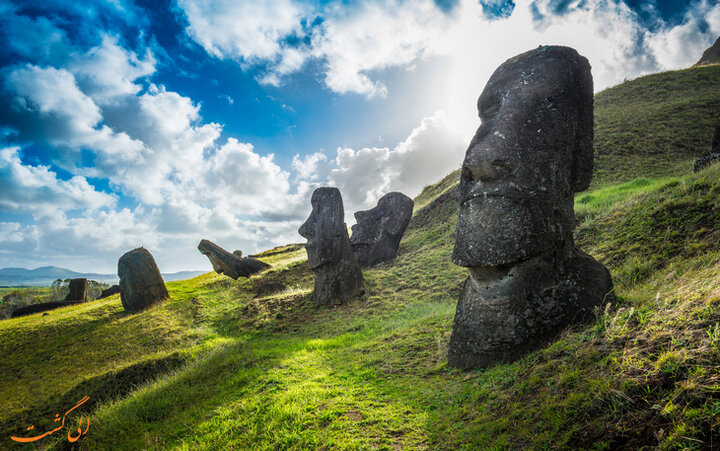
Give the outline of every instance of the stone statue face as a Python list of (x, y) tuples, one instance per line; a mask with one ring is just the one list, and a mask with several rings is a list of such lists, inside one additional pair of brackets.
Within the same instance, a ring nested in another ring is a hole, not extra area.
[(322, 187), (315, 190), (311, 199), (312, 211), (309, 217), (298, 231), (301, 236), (307, 239), (306, 247), (309, 268), (314, 269), (331, 262), (340, 262), (342, 254), (342, 234), (346, 233), (344, 219), (344, 212), (341, 195), (338, 188)]
[(351, 241), (353, 246), (364, 245), (372, 246), (379, 242), (386, 240), (394, 241), (404, 232), (412, 212), (413, 201), (401, 193), (387, 193), (379, 200), (377, 206), (369, 210), (359, 211), (354, 214), (357, 224), (352, 227), (352, 234)]
[(508, 60), (495, 71), (478, 100), (478, 109), (481, 123), (467, 150), (461, 173), (459, 218), (453, 261), (460, 266), (477, 267), (509, 265), (540, 254), (571, 238), (574, 225), (573, 194), (588, 187), (592, 171), (592, 140), (593, 136), (592, 83), (588, 61), (572, 49), (559, 47), (541, 47)]

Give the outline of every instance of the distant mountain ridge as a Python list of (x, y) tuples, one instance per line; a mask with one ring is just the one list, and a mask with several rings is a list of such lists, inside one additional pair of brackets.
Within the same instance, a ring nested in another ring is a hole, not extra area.
[[(111, 284), (118, 283), (118, 276), (114, 274), (88, 273), (83, 273), (67, 269), (54, 266), (44, 266), (33, 269), (29, 269), (17, 267), (12, 267), (0, 268), (0, 286), (38, 286), (51, 285), (53, 281), (57, 279), (78, 278), (85, 278)], [(194, 277), (208, 271), (197, 270), (195, 271), (184, 271), (162, 274), (164, 280), (168, 281), (181, 280)]]

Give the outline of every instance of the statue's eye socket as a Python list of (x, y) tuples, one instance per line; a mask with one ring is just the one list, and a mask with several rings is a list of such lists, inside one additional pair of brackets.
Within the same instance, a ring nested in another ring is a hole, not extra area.
[(469, 183), (473, 183), (474, 179), (473, 178), (472, 172), (468, 165), (463, 165), (461, 173), (461, 177), (465, 182)]
[(502, 103), (500, 96), (494, 96), (482, 101), (480, 107), (480, 116), (484, 119), (488, 120), (494, 118), (499, 112)]

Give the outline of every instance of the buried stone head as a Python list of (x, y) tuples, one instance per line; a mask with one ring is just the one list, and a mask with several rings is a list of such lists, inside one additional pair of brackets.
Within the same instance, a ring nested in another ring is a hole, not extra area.
[(494, 72), (477, 102), (481, 123), (467, 150), (461, 173), (459, 214), (453, 263), (469, 268), (469, 276), (464, 285), (456, 313), (449, 353), (450, 365), (466, 368), (513, 360), (546, 342), (569, 324), (590, 318), (594, 307), (602, 303), (612, 288), (611, 276), (603, 266), (574, 246), (572, 236), (574, 225), (573, 195), (589, 187), (593, 165), (593, 88), (589, 62), (572, 48), (545, 46), (522, 54), (508, 60)]

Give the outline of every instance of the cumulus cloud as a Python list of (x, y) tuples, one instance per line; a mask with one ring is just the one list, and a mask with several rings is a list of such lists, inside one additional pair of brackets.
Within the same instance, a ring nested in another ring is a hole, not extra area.
[(227, 57), (245, 61), (253, 61), (259, 59), (273, 59), (282, 49), (281, 41), (285, 36), (302, 31), (300, 22), (304, 15), (301, 6), (290, 0), (269, 0), (261, 2), (246, 0), (179, 0), (178, 5), (185, 11), (189, 24), (187, 33), (210, 54), (222, 58)]
[(363, 148), (356, 150), (341, 147), (337, 150), (334, 166), (328, 174), (328, 183), (341, 189), (347, 209), (352, 211), (373, 206), (382, 195), (392, 191), (400, 191), (412, 197), (418, 194), (424, 186), (435, 182), (444, 176), (460, 167), (467, 143), (464, 137), (454, 132), (448, 123), (447, 118), (441, 111), (432, 116), (423, 119), (418, 127), (414, 129), (406, 139), (393, 148)]
[(429, 47), (429, 42), (445, 28), (450, 25), (451, 18), (439, 13), (434, 1), (396, 3), (362, 2), (359, 10), (348, 15), (340, 14), (323, 22), (320, 31), (313, 36), (311, 55), (326, 60), (325, 84), (332, 90), (339, 93), (356, 92), (370, 97), (387, 94), (387, 88), (382, 82), (372, 80), (368, 74), (375, 71), (398, 66), (406, 66), (422, 56)]
[(116, 200), (116, 196), (95, 190), (84, 177), (75, 176), (68, 180), (59, 180), (57, 174), (45, 166), (31, 166), (22, 164), (19, 153), (19, 147), (0, 149), (0, 209), (15, 212), (29, 212), (36, 216), (42, 216), (57, 210), (72, 210), (76, 209), (95, 210), (106, 207), (114, 207)]
[(674, 27), (666, 27), (655, 32), (646, 32), (644, 37), (651, 54), (657, 62), (659, 67), (665, 69), (687, 67), (699, 60), (703, 50), (708, 47), (720, 34), (720, 3), (710, 7), (707, 2), (703, 0), (688, 10), (683, 23)]
[(320, 152), (316, 152), (302, 157), (297, 153), (293, 158), (292, 163), (292, 167), (297, 173), (298, 179), (311, 180), (317, 180), (321, 174), (327, 173), (327, 169), (323, 166), (326, 164), (327, 160), (326, 156)]
[(142, 60), (134, 53), (129, 51), (118, 45), (116, 38), (104, 35), (101, 44), (73, 57), (67, 68), (74, 74), (83, 91), (99, 104), (104, 104), (120, 96), (137, 94), (143, 88), (135, 82), (138, 78), (152, 74), (155, 70), (155, 60), (152, 54), (148, 51)]
[[(277, 6), (274, 1), (263, 6), (258, 16), (250, 25), (241, 10), (220, 1), (217, 9), (210, 12), (200, 10), (194, 0), (180, 2), (189, 18), (188, 34), (214, 56), (266, 63), (268, 70), (259, 80), (274, 85), (280, 85), (284, 77), (299, 70), (310, 57), (322, 61), (324, 83), (332, 92), (361, 94), (367, 97), (385, 96), (389, 91), (380, 74), (391, 67), (410, 67), (431, 57), (451, 57), (465, 75), (451, 74), (443, 81), (449, 83), (463, 78), (465, 92), (488, 79), (491, 70), (508, 57), (542, 44), (570, 45), (589, 58), (593, 67), (597, 89), (602, 89), (625, 79), (654, 71), (685, 67), (692, 59), (689, 50), (707, 47), (718, 35), (718, 6), (703, 0), (695, 1), (684, 22), (674, 27), (665, 26), (656, 32), (649, 32), (630, 8), (621, 0), (591, 0), (580, 2), (559, 2), (552, 0), (487, 1), (465, 0), (453, 3), (432, 1), (403, 2), (388, 0), (362, 2), (349, 8), (331, 4), (317, 10), (304, 9), (285, 0), (288, 10), (269, 24), (267, 11)], [(301, 24), (310, 20), (320, 14), (324, 20), (307, 31), (310, 43), (290, 47), (284, 43), (287, 37), (302, 32)], [(258, 32), (255, 46), (248, 44), (246, 37)], [(462, 60), (475, 60), (474, 64)]]
[(10, 124), (26, 139), (45, 141), (55, 146), (76, 150), (86, 147), (98, 150), (106, 154), (125, 159), (131, 159), (137, 156), (143, 144), (132, 140), (126, 133), (116, 133), (105, 125), (101, 124), (102, 114), (100, 109), (91, 98), (81, 91), (76, 82), (74, 75), (64, 68), (42, 67), (28, 64), (10, 71), (5, 80), (5, 88), (10, 97), (10, 106), (14, 114), (10, 118)]

